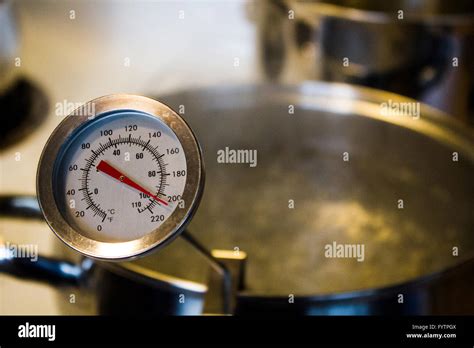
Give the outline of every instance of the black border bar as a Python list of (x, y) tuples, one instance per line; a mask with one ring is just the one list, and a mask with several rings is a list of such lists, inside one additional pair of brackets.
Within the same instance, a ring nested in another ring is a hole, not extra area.
[[(452, 347), (459, 346), (474, 347), (474, 316), (417, 316), (395, 317), (378, 316), (364, 317), (337, 316), (325, 317), (304, 317), (290, 318), (272, 317), (270, 312), (267, 317), (252, 318), (242, 317), (139, 317), (135, 318), (80, 316), (0, 316), (0, 346), (3, 348), (15, 345), (41, 345), (74, 344), (84, 345), (97, 344), (131, 344), (135, 346), (143, 344), (185, 344), (257, 343), (262, 344), (284, 343), (288, 344), (305, 343), (344, 344), (348, 345), (361, 344), (407, 344), (413, 346), (445, 346)], [(20, 325), (55, 325), (55, 341), (50, 341), (46, 338), (22, 338), (18, 337)], [(434, 334), (455, 334), (456, 337), (440, 338), (428, 337)], [(406, 334), (428, 334), (427, 337), (413, 338), (408, 338)]]

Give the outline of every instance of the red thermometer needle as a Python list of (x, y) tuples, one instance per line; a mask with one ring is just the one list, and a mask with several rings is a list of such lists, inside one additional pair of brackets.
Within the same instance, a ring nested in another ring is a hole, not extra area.
[(118, 170), (113, 167), (106, 162), (101, 160), (98, 166), (97, 165), (97, 170), (102, 172), (108, 175), (113, 178), (118, 180), (124, 184), (129, 186), (149, 196), (158, 202), (166, 206), (168, 206), (167, 202), (154, 195), (150, 192), (126, 176)]

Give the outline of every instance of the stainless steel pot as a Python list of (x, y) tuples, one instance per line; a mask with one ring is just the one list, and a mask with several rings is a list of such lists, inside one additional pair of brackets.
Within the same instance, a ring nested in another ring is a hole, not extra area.
[(416, 0), (379, 1), (375, 0), (331, 0), (309, 1), (287, 0), (270, 0), (257, 3), (257, 17), (261, 63), (266, 77), (280, 82), (293, 83), (303, 80), (321, 80), (353, 83), (390, 91), (418, 99), (443, 110), (465, 121), (474, 122), (474, 48), (474, 2), (467, 0), (454, 1)]
[[(289, 313), (296, 314), (474, 314), (474, 236), (472, 232), (474, 225), (474, 135), (452, 119), (436, 110), (395, 94), (341, 84), (321, 83), (306, 83), (298, 86), (257, 86), (218, 88), (185, 92), (158, 98), (183, 113), (201, 143), (206, 168), (207, 184), (201, 205), (189, 227), (209, 249), (225, 249), (248, 254), (245, 282), (236, 297), (235, 314)], [(189, 289), (178, 280), (206, 285), (210, 267), (186, 242), (178, 239), (164, 250), (136, 261), (98, 267), (107, 272), (107, 277), (98, 277), (99, 297), (105, 301), (103, 308), (127, 309), (127, 313), (155, 312), (151, 303), (178, 307), (184, 313), (198, 313), (203, 307), (204, 295), (194, 297), (193, 307), (177, 306), (180, 294)], [(257, 150), (256, 163), (219, 163), (218, 154), (230, 150)], [(363, 256), (327, 254), (334, 244), (365, 247)], [(411, 113), (398, 112), (396, 106), (412, 106)], [(165, 297), (154, 289), (173, 289)]]

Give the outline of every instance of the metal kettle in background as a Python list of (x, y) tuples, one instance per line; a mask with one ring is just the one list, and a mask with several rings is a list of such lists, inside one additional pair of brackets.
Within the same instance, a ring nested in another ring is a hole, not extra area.
[(474, 123), (474, 45), (474, 1), (413, 1), (409, 0), (387, 1), (364, 0), (360, 1), (342, 0), (301, 1), (291, 0), (269, 0), (257, 3), (257, 20), (261, 66), (266, 79), (290, 84), (304, 80), (318, 80), (344, 82), (390, 91), (417, 99), (442, 110), (465, 122)]

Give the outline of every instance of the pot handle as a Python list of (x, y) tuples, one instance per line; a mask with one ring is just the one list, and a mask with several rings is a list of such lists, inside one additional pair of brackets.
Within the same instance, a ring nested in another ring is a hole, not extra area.
[(39, 206), (36, 196), (32, 195), (0, 195), (0, 218), (22, 218), (44, 220), (43, 215)]
[[(50, 257), (40, 256), (35, 251), (27, 250), (24, 246), (11, 244), (3, 241), (0, 235), (0, 273), (5, 273), (26, 280), (30, 280), (42, 282), (57, 286), (60, 285), (79, 286), (86, 277), (87, 272), (92, 266), (92, 260), (86, 259), (80, 264), (75, 264), (65, 260)], [(0, 195), (0, 218), (10, 217), (11, 218), (22, 218), (43, 220), (43, 216), (37, 200), (35, 196), (9, 195)], [(26, 255), (30, 257), (23, 257)]]
[(63, 260), (37, 255), (32, 258), (27, 258), (17, 257), (13, 247), (6, 245), (0, 245), (0, 273), (5, 273), (14, 276), (23, 280), (28, 280), (41, 282), (56, 286), (61, 285), (66, 286), (78, 286), (82, 284), (85, 274), (85, 268), (79, 265)]

